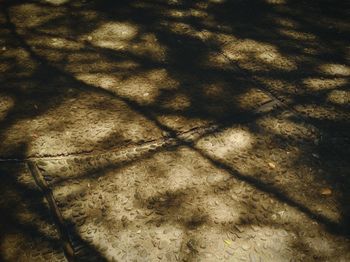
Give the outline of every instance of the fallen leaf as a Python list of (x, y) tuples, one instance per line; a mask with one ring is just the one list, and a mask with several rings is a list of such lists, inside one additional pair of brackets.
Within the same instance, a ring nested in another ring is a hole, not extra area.
[(319, 159), (319, 155), (315, 153), (314, 153), (311, 155), (315, 158)]
[(332, 194), (332, 190), (329, 188), (324, 188), (320, 190), (321, 195), (328, 196)]
[(270, 162), (267, 164), (272, 168), (276, 168), (276, 165), (274, 163)]
[(233, 243), (229, 240), (227, 239), (223, 241), (228, 245), (231, 245)]

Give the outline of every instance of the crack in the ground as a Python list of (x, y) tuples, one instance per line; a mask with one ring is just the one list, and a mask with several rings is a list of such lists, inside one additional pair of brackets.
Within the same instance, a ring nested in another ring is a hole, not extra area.
[[(188, 130), (180, 132), (177, 132), (175, 136), (171, 135), (160, 138), (147, 141), (143, 141), (142, 143), (130, 143), (103, 150), (104, 149), (98, 150), (81, 151), (74, 153), (49, 154), (41, 155), (34, 155), (23, 158), (14, 158), (0, 157), (0, 163), (11, 163), (31, 161), (40, 160), (55, 160), (64, 158), (83, 157), (95, 156), (124, 151), (130, 151), (137, 150), (137, 148), (149, 147), (156, 146), (161, 144), (166, 145), (172, 144), (176, 138), (183, 137), (193, 137), (196, 135), (202, 136), (203, 135), (207, 135), (219, 129), (223, 126), (221, 125), (210, 123), (210, 124), (202, 126), (192, 128)], [(260, 115), (266, 113), (270, 113), (279, 106), (275, 101), (271, 100), (262, 104), (254, 110), (252, 115), (241, 122), (248, 123), (252, 122), (250, 117)]]
[[(128, 151), (137, 150), (137, 148), (148, 147), (152, 147), (153, 145), (166, 144), (172, 143), (174, 139), (172, 136), (162, 137), (162, 138), (145, 141), (141, 143), (133, 143), (125, 144), (121, 146), (111, 148), (104, 150), (99, 150), (81, 151), (79, 152), (66, 154), (64, 153), (52, 155), (37, 155), (29, 156), (25, 158), (12, 158), (0, 157), (0, 163), (23, 162), (39, 160), (53, 160), (65, 158), (80, 157), (78, 156), (85, 157), (103, 155), (105, 154), (123, 151)], [(220, 125), (213, 124), (209, 124), (209, 125), (197, 127), (182, 132), (178, 132), (176, 136), (181, 137), (188, 136), (192, 136), (196, 134), (203, 134), (209, 133), (218, 129)]]
[(36, 165), (36, 163), (32, 161), (27, 161), (27, 165), (37, 186), (39, 187), (48, 203), (50, 212), (51, 212), (55, 225), (59, 233), (62, 247), (66, 258), (69, 262), (75, 262), (74, 255), (74, 251), (71, 242), (70, 242), (68, 230), (67, 230), (62, 216), (54, 198), (52, 191), (41, 176), (40, 171)]

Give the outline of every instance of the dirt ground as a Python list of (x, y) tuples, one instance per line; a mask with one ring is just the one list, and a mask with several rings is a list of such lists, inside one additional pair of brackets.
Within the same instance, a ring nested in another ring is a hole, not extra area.
[(158, 0), (14, 0), (0, 2), (0, 212), (0, 261), (315, 261), (350, 261), (350, 40), (350, 6), (346, 1), (314, 0), (305, 1), (277, 0), (208, 0), (204, 1)]

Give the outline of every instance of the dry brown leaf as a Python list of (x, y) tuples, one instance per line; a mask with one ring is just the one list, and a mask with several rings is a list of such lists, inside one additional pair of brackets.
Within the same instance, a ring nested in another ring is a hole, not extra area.
[(274, 163), (270, 162), (267, 164), (272, 168), (276, 168), (276, 165)]
[(329, 188), (324, 188), (320, 190), (321, 195), (328, 196), (332, 194), (332, 190)]

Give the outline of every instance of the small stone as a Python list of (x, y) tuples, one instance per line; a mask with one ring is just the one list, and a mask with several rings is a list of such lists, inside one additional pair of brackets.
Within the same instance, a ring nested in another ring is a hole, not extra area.
[(210, 174), (206, 179), (206, 181), (210, 184), (214, 184), (215, 183), (217, 179), (215, 175), (216, 174)]
[(165, 248), (168, 244), (169, 243), (165, 240), (161, 240), (159, 243), (158, 248), (161, 250)]
[(234, 255), (234, 251), (229, 249), (230, 250), (226, 250), (226, 253), (230, 255), (230, 256)]
[(279, 231), (278, 232), (277, 234), (282, 237), (284, 237), (288, 236), (288, 233), (283, 229)]
[(269, 167), (270, 167), (274, 169), (276, 168), (276, 165), (274, 163), (270, 162), (268, 163)]
[(243, 243), (242, 245), (242, 249), (246, 251), (250, 249), (250, 245), (247, 243)]

